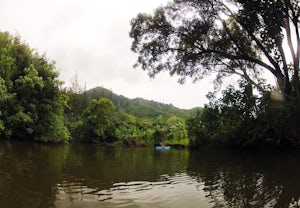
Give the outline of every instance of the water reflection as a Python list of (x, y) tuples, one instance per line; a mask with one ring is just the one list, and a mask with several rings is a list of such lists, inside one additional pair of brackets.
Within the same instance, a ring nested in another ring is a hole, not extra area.
[(163, 152), (156, 151), (152, 148), (125, 149), (121, 148), (103, 148), (98, 146), (81, 144), (61, 145), (47, 145), (12, 142), (0, 143), (0, 207), (36, 208), (43, 207), (176, 207), (285, 207), (299, 207), (300, 202), (299, 153), (285, 153), (263, 152), (252, 153), (214, 150), (189, 151), (183, 150), (174, 150)]
[(299, 164), (299, 153), (260, 152), (252, 153), (218, 151), (218, 155), (216, 152), (201, 151), (190, 155), (188, 173), (193, 176), (197, 177), (198, 181), (203, 181), (207, 195), (214, 207), (292, 207), (299, 207), (300, 201), (300, 191)]
[(17, 143), (1, 143), (0, 148), (0, 207), (54, 207), (54, 203), (56, 198), (55, 188), (57, 183), (57, 176), (61, 171), (64, 160), (62, 154), (69, 148), (66, 146), (60, 146), (56, 148), (44, 148), (44, 146), (36, 145), (32, 145), (25, 143)]
[[(102, 207), (182, 207), (186, 204), (191, 204), (192, 199), (193, 204), (202, 207), (208, 207), (209, 205), (208, 200), (205, 199), (203, 190), (203, 185), (198, 183), (195, 178), (193, 178), (184, 173), (183, 173), (172, 176), (162, 174), (161, 179), (155, 182), (145, 181), (136, 181), (124, 183), (125, 182), (115, 183), (111, 188), (104, 190), (92, 189), (88, 187), (76, 184), (61, 184), (59, 188), (60, 191), (58, 195), (59, 200), (57, 203), (57, 207), (83, 207), (87, 204), (90, 206), (100, 205)], [(198, 188), (198, 194), (197, 191), (197, 186)]]

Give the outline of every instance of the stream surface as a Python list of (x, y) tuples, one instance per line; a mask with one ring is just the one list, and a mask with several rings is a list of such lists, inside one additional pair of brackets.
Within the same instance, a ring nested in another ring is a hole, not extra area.
[(193, 151), (172, 149), (168, 151), (157, 151), (153, 148), (126, 148), (100, 147), (96, 145), (82, 144), (56, 145), (48, 145), (19, 142), (0, 142), (0, 207), (7, 208), (46, 208), (50, 207), (65, 208), (110, 208), (119, 207), (142, 208), (167, 208), (190, 208), (249, 207), (300, 207), (300, 154), (296, 152), (256, 152), (208, 150)]

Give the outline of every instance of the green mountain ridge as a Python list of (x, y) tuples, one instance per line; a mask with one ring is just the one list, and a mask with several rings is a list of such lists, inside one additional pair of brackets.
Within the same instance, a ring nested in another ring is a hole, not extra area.
[(151, 119), (152, 120), (161, 118), (162, 119), (167, 119), (167, 117), (174, 116), (185, 119), (189, 117), (195, 112), (197, 108), (193, 108), (188, 110), (182, 109), (176, 107), (171, 104), (165, 104), (161, 103), (151, 100), (150, 101), (143, 98), (137, 98), (131, 99), (126, 97), (122, 95), (118, 95), (107, 89), (102, 87), (96, 87), (86, 91), (89, 99), (98, 99), (102, 97), (106, 98), (111, 99), (115, 106), (125, 112), (126, 114), (134, 116), (137, 118)]

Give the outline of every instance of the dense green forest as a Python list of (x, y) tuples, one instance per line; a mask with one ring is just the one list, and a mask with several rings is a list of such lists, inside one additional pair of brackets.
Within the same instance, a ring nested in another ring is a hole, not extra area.
[(27, 45), (18, 37), (14, 37), (6, 33), (1, 32), (0, 35), (0, 134), (1, 138), (11, 139), (12, 138), (16, 139), (49, 142), (62, 142), (70, 140), (70, 135), (66, 125), (65, 126), (64, 107), (66, 106), (68, 98), (60, 90), (61, 82), (57, 79), (58, 74), (54, 69), (54, 63), (47, 60), (46, 56), (41, 56)]
[(0, 37), (0, 136), (4, 139), (14, 139), (30, 141), (53, 142), (67, 142), (74, 141), (100, 143), (119, 143), (126, 146), (148, 145), (158, 143), (188, 145), (188, 141), (185, 123), (186, 119), (196, 110), (182, 110), (173, 106), (145, 100), (140, 98), (132, 99), (117, 95), (111, 91), (100, 87), (85, 91), (81, 90), (80, 83), (75, 80), (70, 87), (63, 87), (63, 83), (58, 78), (58, 74), (55, 69), (55, 63), (48, 60), (45, 55), (40, 55), (20, 39), (2, 31)]
[[(165, 144), (198, 146), (206, 144), (212, 144), (236, 146), (280, 146), (285, 145), (300, 146), (300, 87), (299, 74), (300, 60), (299, 1), (262, 1), (248, 0), (228, 1), (229, 6), (220, 0), (206, 1), (180, 0), (171, 2), (165, 6), (157, 9), (152, 15), (140, 14), (131, 21), (132, 50), (138, 54), (137, 64), (151, 76), (163, 71), (169, 71), (170, 75), (178, 75), (182, 83), (188, 76), (196, 81), (208, 76), (214, 76), (215, 89), (223, 88), (221, 97), (216, 97), (216, 92), (212, 92), (207, 95), (210, 102), (203, 108), (188, 110), (179, 109), (173, 106), (145, 100), (140, 98), (132, 99), (117, 95), (111, 91), (100, 87), (89, 90), (82, 90), (76, 76), (71, 87), (63, 87), (55, 68), (55, 63), (47, 59), (45, 55), (40, 55), (19, 38), (4, 32), (0, 32), (0, 138), (48, 142), (66, 142), (75, 141), (101, 143), (117, 143), (127, 146), (132, 146), (156, 144), (161, 142)], [(266, 72), (272, 75), (277, 82), (276, 86), (267, 85)], [(238, 81), (228, 86), (221, 85), (229, 77), (233, 77)]]
[(142, 98), (129, 99), (121, 95), (116, 95), (111, 91), (102, 87), (97, 87), (87, 91), (86, 92), (89, 99), (98, 99), (104, 97), (112, 100), (113, 103), (120, 108), (125, 112), (134, 116), (138, 118), (142, 118), (147, 119), (154, 121), (155, 119), (159, 119), (158, 117), (162, 118), (163, 117), (167, 118), (174, 115), (180, 118), (187, 118), (191, 116), (197, 109), (185, 110), (174, 107), (172, 104), (164, 104), (153, 101), (149, 101)]
[[(270, 1), (244, 0), (199, 0), (175, 0), (162, 7), (158, 8), (151, 14), (138, 14), (131, 22), (130, 36), (133, 40), (131, 48), (138, 56), (136, 65), (147, 71), (150, 76), (154, 76), (163, 70), (180, 77), (179, 81), (184, 82), (186, 76), (198, 81), (205, 77), (214, 78), (215, 89), (223, 89), (221, 98), (217, 98), (215, 92), (207, 94), (210, 102), (187, 122), (189, 136), (191, 144), (197, 146), (207, 143), (220, 145), (255, 146), (286, 146), (300, 146), (300, 83), (299, 79), (300, 61), (300, 2), (296, 0), (274, 0)], [(267, 80), (271, 75), (277, 86), (269, 86)], [(224, 80), (229, 80), (240, 80), (228, 86), (223, 85)]]
[[(164, 104), (153, 101), (149, 101), (141, 98), (130, 99), (121, 95), (117, 95), (111, 91), (102, 87), (98, 87), (85, 91), (80, 90), (75, 92), (76, 87), (69, 87), (62, 91), (69, 97), (68, 106), (66, 111), (66, 115), (73, 141), (74, 140), (81, 141), (109, 143), (115, 142), (128, 146), (146, 145), (163, 142), (164, 144), (181, 145), (188, 145), (189, 143), (185, 124), (186, 120), (192, 116), (198, 109), (185, 110), (177, 108), (172, 105)], [(93, 127), (88, 132), (86, 131), (89, 127)]]

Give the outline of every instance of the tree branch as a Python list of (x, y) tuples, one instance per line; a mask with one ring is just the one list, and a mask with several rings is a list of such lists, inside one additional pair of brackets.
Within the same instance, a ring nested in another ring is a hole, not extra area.
[[(300, 94), (299, 72), (299, 68), (300, 60), (299, 56), (300, 54), (300, 43), (299, 26), (298, 28), (299, 20), (299, 15), (300, 9), (297, 10), (299, 11), (294, 11), (293, 6), (292, 6), (290, 1), (289, 0), (285, 0), (286, 6), (285, 12), (287, 17), (285, 27), (288, 44), (292, 56), (293, 62), (294, 71), (293, 75), (294, 81), (294, 86), (296, 94), (297, 95), (299, 96)], [(293, 24), (295, 29), (296, 47), (296, 52), (292, 42), (291, 27), (291, 21)], [(290, 17), (289, 10), (291, 11), (291, 15)]]
[[(226, 63), (222, 61), (222, 64), (226, 66), (231, 69), (232, 73), (236, 74), (242, 77), (247, 81), (255, 86), (259, 91), (263, 93), (265, 92), (264, 88), (254, 81), (248, 74), (246, 69), (241, 66), (240, 68), (242, 72), (242, 73), (239, 72), (232, 67)], [(236, 63), (237, 65), (241, 65), (242, 64)]]
[[(288, 7), (285, 9), (285, 13), (287, 17), (285, 25), (285, 28), (284, 26), (286, 33), (287, 41), (289, 46), (290, 52), (292, 56), (293, 60), (294, 63), (295, 61), (296, 55), (294, 47), (292, 43), (291, 35), (290, 20), (289, 14)], [(286, 4), (288, 4), (288, 0), (285, 0)]]
[(275, 73), (274, 73), (270, 70), (274, 75), (275, 75), (282, 72), (281, 71), (280, 67), (276, 62), (270, 55), (267, 51), (265, 47), (263, 45), (249, 29), (243, 23), (239, 21), (235, 14), (231, 11), (229, 7), (222, 2), (221, 4), (231, 15), (236, 21), (236, 22), (240, 24), (242, 28), (246, 31), (251, 38), (256, 44), (263, 53), (267, 58), (272, 65), (273, 65), (275, 69)]
[(242, 60), (257, 64), (265, 68), (275, 75), (277, 75), (277, 71), (274, 68), (260, 60), (246, 55), (235, 55), (229, 54), (225, 52), (214, 50), (210, 50), (208, 49), (206, 53), (215, 53), (220, 55), (231, 60), (237, 60), (235, 59)]

